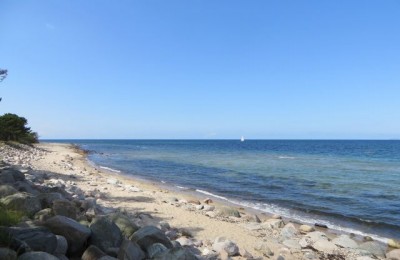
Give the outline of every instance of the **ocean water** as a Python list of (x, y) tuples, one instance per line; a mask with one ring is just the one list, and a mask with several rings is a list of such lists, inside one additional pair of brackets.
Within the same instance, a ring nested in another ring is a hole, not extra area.
[(369, 235), (383, 241), (387, 238), (400, 238), (400, 141), (278, 140), (247, 140), (243, 142), (236, 140), (63, 140), (75, 144), (90, 151), (88, 158), (99, 167), (158, 182), (204, 194), (269, 213), (275, 213), (307, 223), (323, 223), (334, 229), (364, 235)]

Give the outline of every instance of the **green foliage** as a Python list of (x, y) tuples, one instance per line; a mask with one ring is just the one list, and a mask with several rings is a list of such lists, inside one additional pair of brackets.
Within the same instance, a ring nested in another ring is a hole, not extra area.
[(0, 205), (0, 226), (11, 226), (16, 224), (20, 222), (20, 220), (23, 216), (23, 213), (17, 211), (11, 210), (6, 209), (3, 205)]
[(37, 133), (31, 131), (30, 127), (26, 127), (28, 121), (24, 117), (20, 117), (15, 114), (7, 113), (0, 117), (0, 140), (7, 141), (15, 141), (25, 143), (33, 143), (38, 142), (38, 137)]

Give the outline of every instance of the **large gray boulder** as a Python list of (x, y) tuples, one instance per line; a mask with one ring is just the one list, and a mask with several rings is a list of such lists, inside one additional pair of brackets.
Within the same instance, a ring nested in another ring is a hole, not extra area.
[(153, 259), (158, 260), (197, 260), (197, 257), (191, 252), (188, 249), (180, 247), (181, 248), (178, 247), (174, 248), (173, 248), (161, 253), (156, 255)]
[(122, 240), (122, 234), (120, 230), (116, 224), (112, 222), (109, 218), (105, 217), (99, 217), (94, 219), (91, 223), (89, 227), (91, 230), (92, 234), (89, 241), (91, 245), (94, 245), (106, 252), (108, 248), (120, 247)]
[(42, 208), (51, 208), (53, 204), (54, 201), (59, 200), (63, 200), (65, 199), (63, 195), (61, 193), (57, 192), (51, 192), (47, 193), (42, 193), (36, 196), (39, 198), (39, 199), (42, 205)]
[(103, 257), (107, 256), (104, 252), (97, 247), (93, 245), (90, 245), (85, 251), (82, 256), (81, 259), (84, 260), (97, 260)]
[(55, 256), (45, 252), (35, 251), (37, 252), (29, 252), (25, 253), (20, 256), (19, 256), (18, 260), (58, 260), (60, 259)]
[(73, 255), (80, 252), (83, 248), (87, 240), (91, 233), (91, 230), (72, 219), (64, 216), (56, 216), (47, 220), (44, 225), (50, 229), (54, 234), (60, 235), (65, 237), (68, 243), (68, 253)]
[(17, 254), (14, 250), (7, 248), (5, 248), (1, 247), (0, 250), (0, 259), (5, 260), (16, 260), (17, 258)]
[(400, 249), (394, 249), (396, 250), (392, 250), (386, 254), (386, 258), (392, 260), (400, 260)]
[(25, 192), (33, 195), (37, 195), (40, 194), (40, 193), (34, 184), (29, 181), (18, 181), (13, 184), (13, 186), (20, 192)]
[(287, 223), (282, 229), (280, 233), (282, 240), (287, 240), (292, 238), (295, 237), (298, 232), (296, 228), (292, 223)]
[(15, 188), (10, 185), (4, 184), (6, 185), (0, 185), (0, 198), (1, 198), (14, 194), (19, 192), (15, 189)]
[(138, 226), (129, 219), (130, 218), (120, 213), (116, 213), (114, 214), (113, 214), (109, 217), (111, 221), (115, 223), (121, 231), (123, 236), (127, 238), (129, 238), (132, 234), (138, 230), (139, 230), (140, 227)]
[(146, 226), (141, 228), (132, 235), (129, 239), (134, 242), (136, 242), (146, 253), (148, 247), (155, 243), (160, 243), (167, 247), (168, 248), (172, 248), (173, 246), (169, 239), (166, 236), (161, 230), (156, 227), (152, 226)]
[(76, 219), (77, 215), (77, 210), (75, 206), (72, 202), (65, 200), (55, 200), (54, 202), (53, 200), (52, 210), (54, 214), (54, 215), (58, 215), (67, 217), (72, 219)]
[(145, 254), (137, 243), (125, 239), (122, 244), (119, 250), (118, 255), (118, 259), (121, 260), (141, 260), (145, 258)]
[(67, 252), (68, 247), (68, 243), (65, 237), (64, 237), (60, 235), (56, 235), (57, 245), (55, 250), (54, 251), (54, 255), (65, 255)]
[(16, 180), (14, 178), (12, 173), (8, 170), (2, 170), (0, 173), (0, 183), (5, 184), (13, 184)]
[(11, 168), (9, 169), (4, 170), (3, 169), (2, 174), (7, 173), (11, 173), (15, 181), (24, 181), (25, 179), (25, 175), (20, 171), (16, 169)]
[(57, 246), (57, 241), (56, 236), (47, 229), (43, 227), (27, 228), (9, 227), (11, 228), (4, 228), (4, 231), (8, 233), (13, 239), (17, 239), (24, 242), (34, 251), (41, 251), (46, 252), (52, 254), (55, 250)]
[(29, 216), (32, 216), (37, 212), (41, 210), (41, 205), (39, 199), (35, 196), (25, 193), (16, 193), (3, 198), (0, 201), (7, 209), (9, 209), (21, 212)]
[(374, 241), (369, 241), (363, 243), (358, 246), (358, 249), (364, 250), (369, 252), (377, 257), (385, 257), (385, 251), (383, 245), (378, 242)]
[(335, 251), (338, 250), (338, 247), (333, 243), (327, 240), (323, 239), (317, 241), (311, 246), (315, 249), (320, 252), (327, 253), (327, 254), (331, 254)]
[(332, 244), (333, 243), (338, 246), (344, 248), (357, 248), (358, 246), (357, 242), (356, 242), (347, 235), (342, 235), (338, 237), (337, 237), (332, 240)]

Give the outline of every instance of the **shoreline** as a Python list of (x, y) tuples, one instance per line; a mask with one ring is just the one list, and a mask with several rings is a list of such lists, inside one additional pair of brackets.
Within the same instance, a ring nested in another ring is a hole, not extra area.
[(353, 236), (356, 240), (361, 241), (365, 237), (370, 237), (377, 241), (381, 242), (384, 246), (391, 237), (384, 237), (379, 235), (366, 232), (349, 227), (344, 227), (334, 223), (331, 223), (330, 220), (319, 220), (314, 218), (311, 220), (305, 220), (308, 216), (305, 214), (302, 216), (290, 216), (290, 214), (284, 214), (283, 211), (289, 211), (292, 209), (279, 207), (281, 209), (276, 211), (266, 206), (264, 210), (248, 204), (255, 204), (257, 203), (246, 201), (236, 201), (227, 197), (213, 193), (209, 191), (188, 187), (182, 187), (175, 183), (171, 183), (160, 180), (147, 179), (130, 174), (125, 173), (120, 170), (114, 169), (107, 166), (99, 165), (89, 159), (87, 155), (91, 152), (87, 152), (78, 145), (73, 144), (74, 147), (84, 153), (88, 164), (89, 164), (93, 167), (103, 169), (101, 170), (112, 175), (119, 175), (137, 182), (150, 183), (159, 188), (168, 190), (170, 192), (192, 197), (201, 200), (210, 197), (221, 206), (226, 206), (239, 208), (251, 214), (255, 214), (264, 216), (264, 218), (270, 218), (276, 215), (281, 216), (284, 221), (291, 222), (299, 226), (303, 224), (311, 225), (320, 224), (325, 225), (329, 228), (317, 228), (317, 230), (326, 232), (332, 236), (336, 236), (344, 234)]
[[(370, 252), (366, 243), (378, 243), (371, 241), (364, 242), (347, 236), (356, 246), (348, 247), (339, 241), (342, 235), (333, 233), (328, 229), (316, 228), (268, 214), (256, 214), (254, 209), (246, 210), (243, 206), (234, 205), (212, 198), (213, 202), (206, 203), (203, 199), (210, 196), (194, 196), (193, 191), (171, 190), (165, 185), (151, 181), (145, 181), (123, 173), (110, 173), (89, 161), (86, 152), (75, 145), (62, 143), (41, 143), (34, 146), (47, 152), (43, 155), (30, 161), (25, 166), (31, 167), (34, 172), (47, 172), (65, 181), (67, 180), (84, 192), (85, 196), (94, 197), (99, 205), (111, 212), (124, 212), (136, 220), (139, 215), (141, 225), (158, 225), (162, 222), (166, 222), (175, 229), (184, 231), (187, 236), (179, 237), (202, 242), (196, 248), (202, 256), (211, 250), (215, 239), (222, 236), (234, 242), (241, 250), (251, 254), (252, 258), (243, 258), (244, 253), (232, 259), (258, 259), (284, 257), (284, 259), (328, 259), (322, 257), (333, 254), (345, 257), (342, 259), (377, 259), (359, 257), (377, 257), (384, 260), (385, 252), (394, 249), (380, 246), (380, 252)], [(239, 212), (239, 216), (229, 214)], [(15, 165), (22, 165), (19, 161)], [(206, 207), (213, 210), (206, 211)]]

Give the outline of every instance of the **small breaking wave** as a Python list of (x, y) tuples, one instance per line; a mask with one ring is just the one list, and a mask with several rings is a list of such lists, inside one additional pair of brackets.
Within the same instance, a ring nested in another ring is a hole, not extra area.
[(121, 171), (108, 167), (102, 166), (100, 166), (101, 169), (105, 169), (105, 170), (117, 173), (121, 173)]
[(271, 214), (277, 214), (285, 218), (292, 219), (301, 223), (313, 225), (316, 223), (327, 225), (331, 230), (335, 230), (341, 232), (350, 234), (351, 233), (364, 237), (364, 236), (368, 236), (380, 242), (387, 243), (387, 238), (383, 237), (373, 234), (363, 232), (359, 230), (341, 226), (327, 220), (323, 220), (318, 218), (314, 218), (313, 216), (304, 214), (300, 214), (286, 208), (281, 207), (273, 204), (261, 203), (255, 203), (243, 201), (238, 201), (229, 199), (223, 196), (217, 195), (210, 192), (204, 190), (196, 189), (197, 192), (210, 196), (241, 206), (253, 209)]
[(295, 159), (295, 157), (287, 156), (280, 156), (277, 158), (282, 159)]

